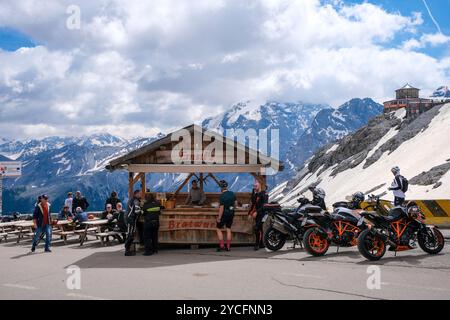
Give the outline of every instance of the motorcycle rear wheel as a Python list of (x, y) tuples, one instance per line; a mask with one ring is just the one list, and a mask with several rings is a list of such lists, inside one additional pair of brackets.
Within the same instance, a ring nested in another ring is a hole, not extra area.
[(386, 251), (386, 245), (384, 241), (375, 235), (368, 229), (367, 229), (362, 232), (358, 238), (358, 242), (357, 244), (360, 254), (370, 261), (377, 261), (381, 259), (385, 255)]
[(317, 228), (310, 228), (305, 232), (304, 237), (304, 246), (306, 250), (309, 254), (317, 257), (325, 255), (328, 250), (330, 245), (330, 241), (326, 238), (325, 238), (321, 235), (319, 233)]
[(427, 233), (421, 232), (418, 235), (418, 243), (421, 249), (426, 253), (434, 255), (440, 253), (443, 249), (445, 244), (445, 240), (443, 235), (442, 234), (438, 229), (434, 229), (434, 239), (435, 246), (431, 248), (431, 243), (428, 241), (430, 236)]
[(271, 251), (277, 251), (279, 250), (285, 245), (287, 236), (274, 228), (270, 227), (264, 234), (264, 243), (265, 247)]

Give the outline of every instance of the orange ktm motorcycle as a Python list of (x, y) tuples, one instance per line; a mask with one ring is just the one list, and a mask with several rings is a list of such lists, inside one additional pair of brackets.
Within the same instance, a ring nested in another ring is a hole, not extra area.
[(361, 210), (346, 208), (339, 203), (334, 205), (335, 209), (333, 213), (322, 212), (321, 214), (307, 215), (308, 221), (310, 221), (310, 225), (314, 224), (317, 226), (307, 230), (304, 235), (304, 246), (307, 252), (314, 256), (321, 256), (325, 255), (331, 243), (337, 246), (337, 250), (341, 247), (349, 247), (356, 246), (358, 237), (360, 233), (365, 227), (365, 225), (358, 226), (358, 224), (362, 218), (359, 214)]
[(379, 215), (375, 213), (361, 213), (365, 221), (360, 221), (360, 225), (366, 225), (367, 228), (361, 233), (358, 239), (358, 248), (360, 253), (367, 259), (371, 261), (379, 261), (385, 254), (389, 245), (389, 251), (400, 252), (415, 249), (417, 242), (423, 251), (429, 254), (438, 254), (443, 250), (445, 242), (443, 235), (435, 226), (425, 225), (425, 218), (418, 205), (414, 202), (410, 202), (404, 207), (396, 207), (392, 209), (387, 217)]

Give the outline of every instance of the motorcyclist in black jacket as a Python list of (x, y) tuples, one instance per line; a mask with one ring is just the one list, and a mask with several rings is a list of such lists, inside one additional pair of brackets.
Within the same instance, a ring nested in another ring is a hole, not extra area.
[(125, 242), (125, 256), (130, 256), (135, 255), (135, 251), (131, 251), (131, 246), (133, 242), (136, 229), (136, 225), (138, 220), (141, 213), (141, 207), (140, 201), (141, 203), (142, 194), (141, 190), (135, 190), (133, 196), (129, 201), (127, 205), (127, 215), (126, 219), (128, 227), (127, 228), (127, 238)]
[(152, 193), (147, 193), (146, 196), (145, 203), (143, 207), (144, 223), (144, 242), (145, 250), (144, 255), (148, 256), (158, 252), (158, 242), (159, 220), (159, 216), (161, 212), (161, 207), (160, 203), (156, 201)]

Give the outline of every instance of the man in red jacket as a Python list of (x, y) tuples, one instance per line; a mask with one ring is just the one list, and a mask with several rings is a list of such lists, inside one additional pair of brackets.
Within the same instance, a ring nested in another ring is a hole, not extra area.
[(41, 235), (41, 234), (45, 232), (45, 252), (51, 252), (50, 248), (52, 235), (52, 221), (50, 211), (50, 205), (48, 201), (48, 195), (42, 195), (39, 203), (35, 207), (33, 215), (34, 223), (36, 229), (32, 245), (31, 252), (34, 252)]

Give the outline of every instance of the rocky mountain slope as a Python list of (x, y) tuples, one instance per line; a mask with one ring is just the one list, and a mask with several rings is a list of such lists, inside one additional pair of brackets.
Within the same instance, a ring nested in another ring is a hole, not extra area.
[(405, 119), (405, 110), (401, 110), (394, 113), (382, 115), (370, 120), (366, 126), (335, 143), (330, 144), (316, 152), (298, 171), (295, 178), (277, 187), (272, 193), (272, 199), (277, 200), (286, 205), (294, 205), (297, 194), (306, 192), (309, 185), (317, 185), (325, 189), (328, 195), (327, 200), (328, 204), (341, 200), (357, 191), (377, 194), (389, 199), (393, 197), (387, 190), (393, 178), (390, 169), (394, 166), (401, 166), (402, 174), (410, 180), (410, 189), (407, 195), (409, 199), (432, 199), (447, 198), (450, 193), (450, 145), (447, 140), (450, 135), (450, 103), (434, 108), (414, 119)]

